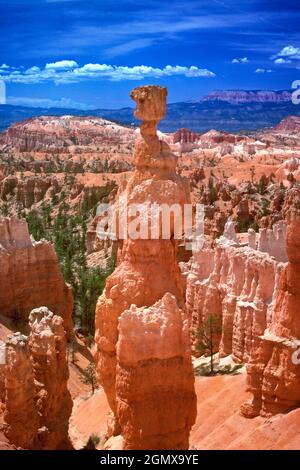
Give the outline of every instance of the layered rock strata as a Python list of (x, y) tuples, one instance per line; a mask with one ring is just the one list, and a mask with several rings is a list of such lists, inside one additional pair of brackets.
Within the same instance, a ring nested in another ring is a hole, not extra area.
[(84, 151), (90, 151), (98, 146), (102, 149), (107, 150), (111, 149), (112, 143), (116, 143), (121, 149), (122, 153), (129, 153), (127, 147), (133, 142), (134, 136), (134, 129), (123, 127), (115, 123), (97, 117), (55, 116), (42, 116), (15, 123), (5, 132), (0, 137), (0, 145), (11, 146), (15, 153), (25, 153), (34, 152), (54, 154), (68, 154), (73, 152), (76, 147), (89, 148)]
[[(189, 433), (196, 416), (196, 401), (184, 306), (184, 283), (176, 260), (177, 242), (173, 239), (175, 222), (172, 222), (170, 237), (162, 240), (162, 229), (160, 225), (157, 239), (136, 239), (129, 237), (119, 244), (119, 263), (113, 274), (108, 278), (103, 295), (99, 299), (96, 309), (96, 338), (97, 350), (96, 357), (98, 377), (105, 390), (113, 415), (109, 430), (110, 435), (122, 433), (125, 449), (187, 449)], [(168, 145), (156, 136), (156, 126), (165, 113), (167, 92), (165, 88), (148, 86), (134, 89), (131, 96), (137, 104), (136, 117), (142, 119), (141, 134), (136, 143), (134, 158), (136, 169), (123, 192), (119, 194), (117, 206), (122, 211), (122, 205), (127, 199), (127, 204), (154, 203), (171, 205), (176, 203), (182, 206), (190, 200), (186, 182), (176, 172), (176, 158), (170, 151)], [(180, 409), (180, 413), (174, 414), (174, 409)]]
[(71, 332), (72, 326), (73, 297), (71, 289), (64, 281), (59, 265), (57, 256), (52, 245), (46, 241), (35, 242), (29, 235), (27, 223), (23, 220), (15, 218), (1, 218), (0, 223), (0, 312), (7, 317), (27, 322), (29, 313), (34, 308), (45, 305), (54, 312), (62, 316), (67, 333)]

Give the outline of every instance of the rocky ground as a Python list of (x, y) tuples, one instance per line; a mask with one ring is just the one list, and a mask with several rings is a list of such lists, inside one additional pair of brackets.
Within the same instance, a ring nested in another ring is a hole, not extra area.
[[(197, 409), (197, 420), (191, 432), (190, 441), (190, 449), (209, 450), (299, 450), (299, 422), (300, 416), (299, 409), (284, 415), (277, 415), (272, 418), (266, 418), (258, 417), (251, 420), (244, 418), (239, 412), (241, 404), (249, 397), (249, 393), (245, 392), (246, 385), (244, 373), (236, 376), (196, 377)], [(109, 408), (103, 390), (99, 390), (93, 396), (86, 400), (79, 400), (76, 408), (73, 412), (72, 423), (77, 432), (81, 434), (84, 442), (89, 436), (91, 431), (100, 437), (99, 449), (103, 444), (103, 438), (106, 428), (103, 424), (107, 418)], [(92, 421), (88, 418), (92, 416)]]

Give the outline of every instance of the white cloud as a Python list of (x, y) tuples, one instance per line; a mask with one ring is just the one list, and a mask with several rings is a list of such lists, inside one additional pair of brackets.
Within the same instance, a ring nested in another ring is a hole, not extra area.
[(257, 68), (255, 71), (255, 73), (271, 73), (272, 71), (271, 69)]
[(31, 75), (30, 74), (38, 73), (40, 72), (40, 68), (36, 66), (34, 66), (30, 68), (25, 71), (25, 74)]
[(233, 64), (243, 64), (248, 63), (250, 62), (248, 58), (246, 57), (242, 57), (244, 58), (234, 58), (232, 61)]
[(278, 55), (280, 56), (287, 57), (296, 57), (294, 56), (300, 57), (300, 48), (297, 48), (293, 46), (287, 46), (283, 48)]
[(196, 66), (192, 66), (188, 68), (187, 67), (179, 66), (178, 65), (174, 66), (167, 65), (163, 70), (163, 74), (168, 75), (184, 75), (187, 77), (214, 77), (215, 75), (214, 73), (206, 69), (200, 69)]
[(7, 64), (3, 63), (0, 67), (0, 69), (9, 69), (10, 68)]
[(188, 78), (206, 77), (208, 78), (215, 77), (215, 73), (207, 69), (198, 67), (193, 65), (189, 67), (177, 65), (168, 65), (163, 68), (141, 65), (134, 66), (132, 67), (93, 63), (86, 64), (81, 67), (74, 61), (67, 61), (63, 60), (52, 64), (47, 64), (44, 69), (34, 66), (24, 71), (20, 69), (12, 72), (6, 71), (0, 73), (0, 77), (7, 82), (33, 84), (52, 81), (57, 84), (62, 83), (74, 83), (85, 80), (98, 79), (104, 79), (112, 81), (131, 80), (141, 80), (145, 78), (158, 78), (170, 76), (184, 76)]
[(101, 73), (111, 71), (113, 70), (113, 67), (110, 65), (105, 64), (89, 63), (90, 64), (85, 64), (84, 66), (79, 68), (75, 70), (75, 73), (83, 74), (88, 73)]
[(276, 64), (284, 64), (291, 63), (292, 61), (288, 59), (280, 58), (277, 59), (273, 62)]
[(292, 60), (300, 60), (300, 48), (289, 45), (282, 48), (281, 51), (271, 57), (273, 59), (275, 59), (275, 63), (280, 64), (287, 63), (291, 63)]
[(72, 69), (78, 67), (78, 65), (76, 61), (70, 60), (62, 60), (60, 61), (46, 64), (46, 65), (45, 69), (50, 70), (68, 69)]

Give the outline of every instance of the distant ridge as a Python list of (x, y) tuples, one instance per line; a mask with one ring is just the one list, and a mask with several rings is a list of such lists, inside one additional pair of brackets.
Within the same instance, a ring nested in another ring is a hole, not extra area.
[[(253, 131), (268, 127), (272, 127), (286, 117), (292, 115), (300, 116), (300, 106), (294, 105), (291, 100), (291, 92), (286, 90), (273, 91), (269, 90), (221, 90), (214, 91), (202, 99), (195, 101), (172, 103), (168, 104), (166, 117), (160, 124), (160, 129), (165, 132), (173, 132), (180, 128), (187, 128), (194, 131), (203, 132), (213, 129), (230, 132)], [(29, 118), (41, 116), (61, 116), (66, 115), (99, 117), (125, 125), (138, 124), (133, 115), (133, 108), (109, 109), (98, 109), (85, 111), (73, 109), (53, 108), (33, 108), (21, 106), (5, 105), (0, 105), (0, 132), (5, 130), (12, 124)]]

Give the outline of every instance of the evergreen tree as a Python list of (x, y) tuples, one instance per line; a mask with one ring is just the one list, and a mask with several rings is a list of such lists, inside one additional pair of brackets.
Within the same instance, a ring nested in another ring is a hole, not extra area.
[(201, 326), (195, 331), (194, 335), (196, 339), (195, 349), (199, 352), (201, 356), (205, 354), (210, 356), (210, 374), (213, 375), (215, 374), (214, 368), (213, 357), (216, 340), (221, 330), (221, 327), (219, 319), (212, 315), (209, 315), (203, 322)]
[(95, 390), (99, 387), (97, 382), (95, 366), (93, 363), (90, 363), (87, 367), (83, 372), (81, 378), (82, 383), (86, 384), (91, 386), (92, 394), (94, 394)]

